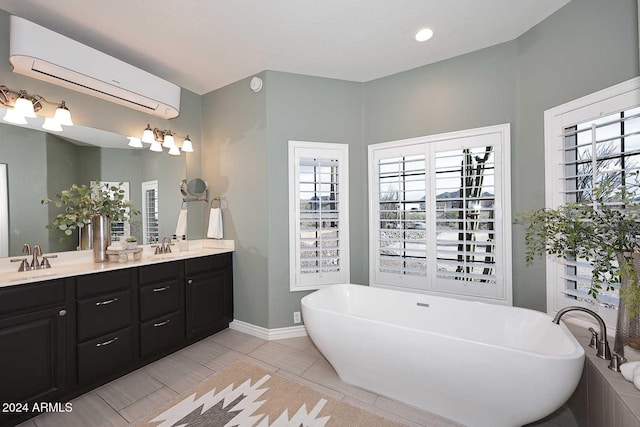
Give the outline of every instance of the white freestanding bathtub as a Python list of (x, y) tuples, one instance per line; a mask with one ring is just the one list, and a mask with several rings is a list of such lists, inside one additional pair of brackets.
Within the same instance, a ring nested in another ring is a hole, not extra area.
[(348, 284), (329, 286), (302, 298), (302, 309), (307, 333), (344, 381), (422, 409), (468, 426), (521, 426), (547, 416), (568, 400), (578, 384), (583, 368), (584, 350), (565, 326), (554, 324), (546, 314), (531, 310)]

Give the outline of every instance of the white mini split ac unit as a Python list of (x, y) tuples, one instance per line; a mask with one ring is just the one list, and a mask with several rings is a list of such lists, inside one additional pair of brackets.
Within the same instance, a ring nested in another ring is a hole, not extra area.
[(180, 100), (180, 87), (104, 53), (24, 19), (14, 16), (10, 16), (10, 60), (15, 72), (107, 100), (133, 109), (169, 119), (179, 116)]

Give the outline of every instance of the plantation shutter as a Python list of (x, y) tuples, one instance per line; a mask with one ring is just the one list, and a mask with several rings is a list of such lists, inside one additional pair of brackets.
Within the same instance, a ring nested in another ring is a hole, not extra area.
[(143, 201), (142, 210), (143, 232), (144, 233), (143, 238), (144, 243), (158, 242), (159, 234), (158, 196), (158, 182), (157, 180), (142, 182)]
[[(346, 145), (317, 143), (318, 148), (306, 146), (311, 143), (299, 143), (304, 146), (293, 144), (292, 153), (294, 163), (292, 181), (292, 201), (294, 216), (290, 242), (292, 250), (291, 259), (293, 267), (292, 276), (292, 289), (298, 290), (307, 289), (315, 289), (319, 286), (331, 284), (348, 282), (349, 272), (348, 259), (348, 226), (347, 205), (348, 177), (346, 173)], [(338, 145), (336, 149), (326, 147)]]
[[(613, 179), (621, 189), (631, 174), (640, 170), (640, 107), (564, 127), (562, 136), (561, 163), (563, 174), (560, 179), (562, 183), (558, 188), (563, 203), (583, 202), (592, 200), (592, 192), (594, 185), (606, 178)], [(577, 259), (567, 261), (559, 259), (561, 284), (559, 290), (567, 299), (579, 302), (588, 302), (593, 299), (587, 294), (592, 284), (592, 266), (587, 260)], [(602, 290), (598, 298), (599, 303), (612, 308), (617, 307), (619, 299), (619, 284), (611, 284), (614, 289), (609, 291)]]
[(405, 288), (509, 302), (510, 295), (505, 277), (510, 277), (509, 265), (510, 245), (508, 202), (505, 206), (505, 190), (508, 186), (504, 150), (507, 130), (491, 131), (483, 129), (464, 131), (464, 136), (450, 135), (411, 139), (406, 143), (398, 142), (378, 144), (370, 147), (370, 159), (372, 170), (370, 177), (371, 211), (370, 215), (371, 277), (375, 285)]

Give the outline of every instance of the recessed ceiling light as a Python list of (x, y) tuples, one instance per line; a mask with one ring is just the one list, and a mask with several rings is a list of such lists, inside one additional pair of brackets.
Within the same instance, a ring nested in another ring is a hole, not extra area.
[(433, 34), (434, 34), (432, 29), (426, 28), (425, 28), (418, 31), (415, 36), (416, 41), (421, 42), (427, 41), (428, 40), (432, 38)]

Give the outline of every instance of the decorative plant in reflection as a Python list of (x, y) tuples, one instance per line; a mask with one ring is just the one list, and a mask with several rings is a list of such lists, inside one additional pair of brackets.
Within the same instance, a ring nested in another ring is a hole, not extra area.
[(63, 232), (63, 239), (72, 235), (74, 231), (90, 223), (93, 216), (100, 215), (110, 217), (113, 222), (129, 220), (131, 216), (141, 213), (136, 209), (130, 200), (125, 200), (125, 191), (121, 186), (122, 182), (116, 186), (114, 185), (94, 183), (90, 186), (73, 184), (69, 189), (62, 190), (54, 199), (46, 198), (41, 199), (42, 204), (52, 203), (59, 208), (64, 207), (64, 211), (56, 215), (47, 228), (51, 230), (59, 230)]

